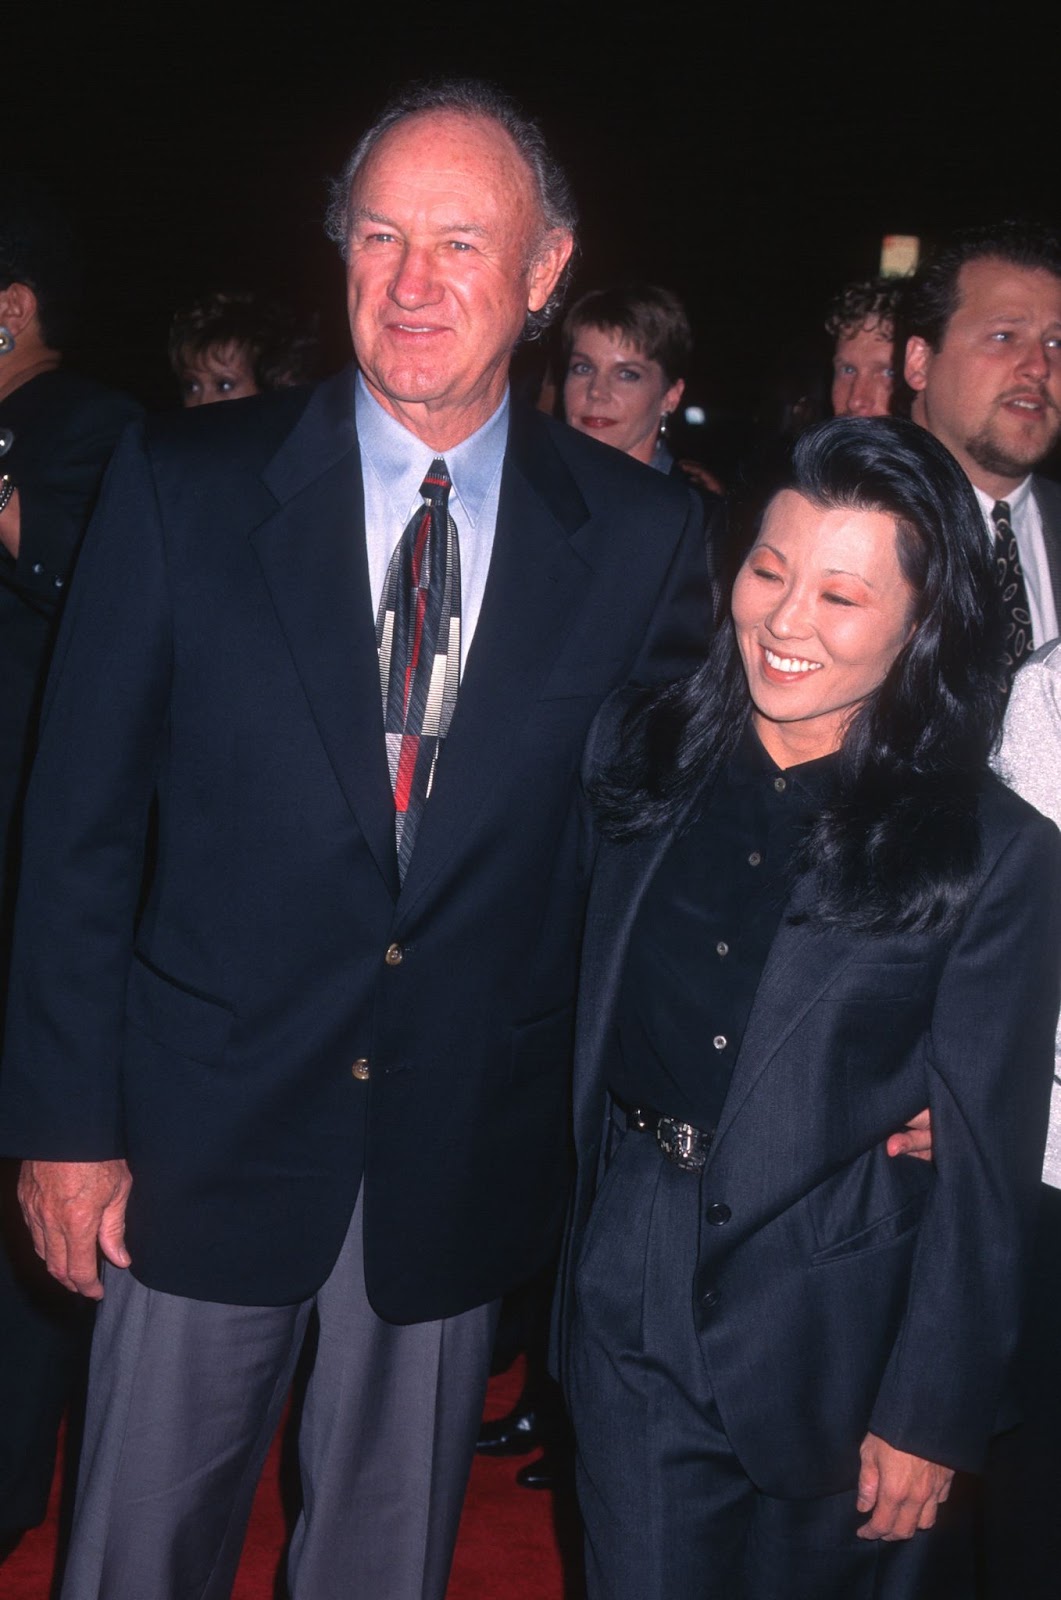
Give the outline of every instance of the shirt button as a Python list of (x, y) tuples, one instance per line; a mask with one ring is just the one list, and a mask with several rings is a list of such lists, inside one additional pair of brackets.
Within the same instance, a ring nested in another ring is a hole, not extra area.
[(38, 562), (33, 565), (32, 570), (33, 574), (39, 576), (43, 574), (44, 570), (43, 563)]
[(783, 793), (787, 786), (786, 780), (782, 775), (775, 778), (773, 786), (776, 792)]
[(60, 577), (56, 577), (53, 581), (53, 587), (60, 590), (63, 586), (63, 579)]
[(720, 1051), (726, 1048), (727, 1042), (727, 1038), (720, 1034), (715, 1036), (712, 1042), (715, 1049)]
[(757, 851), (752, 851), (748, 857), (748, 862), (752, 867), (756, 867), (761, 864), (762, 858), (761, 853)]
[(359, 1058), (353, 1062), (351, 1069), (352, 1076), (359, 1081), (368, 1081), (370, 1077), (369, 1061), (365, 1058)]
[(706, 1212), (706, 1221), (713, 1226), (723, 1226), (731, 1219), (731, 1209), (724, 1203), (718, 1202), (710, 1205)]
[(716, 952), (719, 957), (725, 957), (729, 951), (729, 945), (724, 941), (719, 941), (716, 945)]
[(399, 943), (394, 942), (389, 945), (385, 953), (385, 960), (386, 964), (393, 967), (401, 964), (404, 956), (403, 949)]

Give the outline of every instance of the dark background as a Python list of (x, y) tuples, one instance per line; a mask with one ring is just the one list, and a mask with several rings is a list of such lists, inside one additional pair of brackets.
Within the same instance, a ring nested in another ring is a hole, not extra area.
[(175, 400), (164, 359), (167, 324), (174, 306), (213, 286), (272, 288), (301, 309), (318, 311), (331, 365), (346, 357), (340, 265), (320, 229), (328, 178), (391, 89), (410, 77), (453, 71), (495, 76), (539, 117), (573, 178), (583, 217), (579, 287), (634, 274), (671, 284), (688, 302), (699, 337), (690, 398), (721, 412), (753, 408), (767, 378), (795, 344), (817, 337), (829, 294), (847, 278), (873, 274), (884, 232), (928, 234), (962, 221), (1054, 209), (1058, 138), (1058, 23), (1037, 24), (1027, 3), (770, 4), (746, 0), (726, 10), (643, 5), (638, 12), (578, 5), (442, 5), (386, 0), (377, 9), (319, 2), (253, 8), (190, 3), (135, 10), (102, 2), (77, 11), (43, 2), (19, 17), (12, 6), (0, 36), (0, 154), (4, 167), (44, 176), (76, 209), (89, 247), (89, 290), (78, 364), (162, 406)]

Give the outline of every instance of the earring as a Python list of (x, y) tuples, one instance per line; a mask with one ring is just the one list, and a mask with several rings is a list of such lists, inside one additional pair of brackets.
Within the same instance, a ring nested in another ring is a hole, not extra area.
[(661, 413), (658, 438), (662, 439), (666, 437), (668, 422), (671, 414), (668, 410)]
[(15, 338), (11, 331), (6, 325), (0, 324), (0, 356), (6, 355), (12, 352), (15, 347)]

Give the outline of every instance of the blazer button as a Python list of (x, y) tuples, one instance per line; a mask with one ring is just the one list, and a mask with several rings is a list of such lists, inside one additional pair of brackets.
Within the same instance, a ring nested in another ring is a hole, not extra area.
[(368, 1081), (370, 1077), (369, 1061), (365, 1058), (359, 1058), (353, 1062), (351, 1069), (352, 1076), (359, 1081)]
[(731, 1209), (724, 1203), (718, 1202), (710, 1205), (706, 1212), (706, 1221), (713, 1226), (721, 1226), (727, 1223), (731, 1218)]
[(402, 963), (404, 953), (400, 943), (394, 942), (387, 947), (384, 958), (387, 965), (393, 967)]
[(721, 1296), (720, 1291), (716, 1288), (710, 1288), (701, 1295), (701, 1303), (704, 1307), (709, 1309), (714, 1307), (719, 1303)]

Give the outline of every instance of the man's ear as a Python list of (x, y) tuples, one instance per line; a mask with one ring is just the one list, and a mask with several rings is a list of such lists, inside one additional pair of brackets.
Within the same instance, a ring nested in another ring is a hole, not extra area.
[(26, 284), (15, 282), (0, 290), (0, 324), (6, 326), (16, 338), (37, 318), (38, 304), (35, 292)]
[(573, 247), (573, 236), (567, 230), (555, 229), (541, 241), (528, 273), (528, 310), (533, 311), (541, 310), (553, 292), (570, 257)]
[(910, 388), (917, 392), (921, 392), (926, 388), (929, 369), (934, 353), (927, 341), (919, 336), (912, 336), (907, 340), (904, 363), (904, 373), (906, 381)]

